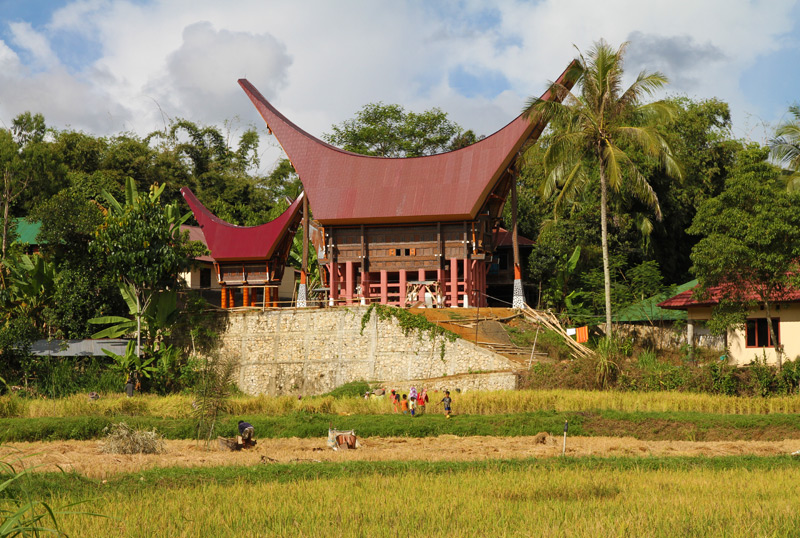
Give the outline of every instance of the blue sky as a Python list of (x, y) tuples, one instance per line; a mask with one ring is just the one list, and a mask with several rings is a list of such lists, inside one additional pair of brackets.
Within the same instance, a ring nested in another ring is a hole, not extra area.
[[(107, 135), (129, 130), (144, 134), (162, 127), (167, 119), (182, 117), (205, 123), (231, 126), (234, 132), (249, 124), (264, 126), (235, 81), (246, 76), (294, 122), (318, 137), (368, 102), (400, 103), (411, 111), (439, 107), (465, 128), (488, 135), (518, 115), (527, 97), (540, 94), (577, 53), (602, 37), (614, 45), (630, 40), (626, 68), (631, 75), (642, 69), (662, 71), (672, 80), (667, 92), (699, 99), (717, 97), (732, 105), (734, 136), (764, 142), (791, 104), (800, 101), (800, 4), (797, 0), (637, 0), (497, 0), (445, 0), (434, 2), (391, 0), (312, 1), (240, 0), (224, 3), (214, 0), (0, 0), (0, 122), (7, 127), (14, 116), (26, 110), (42, 112), (51, 126)], [(267, 147), (266, 169), (280, 155), (273, 140)]]

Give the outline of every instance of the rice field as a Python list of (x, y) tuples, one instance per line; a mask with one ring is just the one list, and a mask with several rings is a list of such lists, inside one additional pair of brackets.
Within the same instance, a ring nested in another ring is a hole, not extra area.
[[(377, 468), (372, 473), (358, 467), (351, 476), (346, 467), (327, 468), (314, 477), (311, 464), (302, 464), (306, 478), (280, 478), (280, 470), (271, 478), (249, 477), (244, 473), (220, 481), (197, 473), (162, 477), (142, 476), (140, 486), (133, 477), (118, 487), (108, 481), (108, 492), (91, 502), (90, 508), (110, 518), (66, 514), (60, 517), (63, 532), (76, 536), (191, 536), (195, 537), (254, 536), (518, 536), (730, 536), (796, 536), (800, 518), (799, 466), (785, 458), (754, 467), (730, 461), (724, 466), (695, 461), (684, 464), (678, 459), (639, 465), (627, 459), (613, 460), (595, 465), (592, 460), (577, 464), (497, 464), (443, 467), (409, 464), (402, 468)], [(50, 501), (55, 507), (76, 501), (72, 494), (56, 494)]]
[[(563, 390), (525, 390), (521, 391), (508, 391), (453, 393), (453, 404), (458, 413), (488, 415), (544, 411), (570, 412), (575, 411), (606, 410), (626, 412), (695, 412), (721, 414), (789, 414), (800, 413), (800, 395), (758, 398), (679, 392), (630, 392)], [(193, 397), (182, 395), (161, 396), (143, 395), (129, 399), (119, 394), (106, 394), (96, 401), (89, 401), (84, 394), (61, 399), (25, 399), (12, 396), (0, 396), (0, 417), (36, 418), (41, 417), (111, 416), (127, 415), (172, 418), (187, 418), (191, 416)], [(227, 403), (227, 412), (237, 415), (265, 415), (278, 416), (301, 412), (317, 414), (362, 415), (390, 414), (394, 410), (386, 397), (366, 398), (354, 398), (315, 397), (300, 399), (293, 397), (232, 397)], [(441, 398), (441, 393), (430, 393), (431, 404)]]

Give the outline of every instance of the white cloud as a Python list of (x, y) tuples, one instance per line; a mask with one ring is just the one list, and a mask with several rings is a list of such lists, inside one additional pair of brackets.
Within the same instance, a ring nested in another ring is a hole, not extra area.
[(32, 59), (31, 64), (37, 68), (48, 69), (56, 67), (59, 62), (46, 37), (33, 29), (31, 25), (27, 22), (12, 22), (8, 24), (11, 34), (12, 42), (30, 54)]
[(251, 77), (262, 82), (259, 90), (270, 100), (286, 83), (288, 69), (291, 61), (283, 45), (272, 36), (264, 33), (258, 35), (246, 32), (217, 31), (210, 22), (199, 22), (184, 28), (182, 45), (166, 57), (166, 73), (147, 85), (147, 92), (160, 96), (176, 114), (201, 122), (213, 122), (250, 112), (252, 106), (247, 99), (243, 99), (243, 93), (236, 82), (238, 78)]
[[(0, 41), (0, 65), (9, 66), (0, 75), (4, 90), (0, 100), (0, 115), (4, 120), (26, 109), (44, 112), (50, 124), (81, 126), (102, 135), (130, 128), (143, 134), (162, 126), (161, 108), (165, 114), (218, 125), (237, 114), (260, 127), (264, 125), (235, 80), (246, 76), (290, 119), (317, 137), (370, 101), (398, 102), (412, 111), (439, 106), (457, 122), (482, 134), (490, 134), (518, 115), (526, 97), (542, 93), (547, 80), (556, 78), (576, 53), (573, 44), (584, 50), (600, 37), (615, 45), (631, 38), (629, 65), (632, 71), (661, 69), (672, 79), (671, 92), (684, 92), (693, 97), (718, 97), (731, 103), (738, 125), (754, 107), (740, 89), (739, 78), (761, 56), (786, 46), (786, 37), (796, 23), (795, 0), (721, 0), (657, 2), (622, 0), (543, 0), (538, 2), (499, 0), (490, 6), (478, 0), (423, 3), (376, 0), (343, 3), (326, 1), (243, 0), (223, 4), (215, 0), (152, 0), (143, 4), (122, 0), (77, 0), (53, 13), (49, 24), (35, 29), (27, 23), (14, 23), (6, 48)], [(501, 73), (511, 87), (497, 95), (465, 97), (449, 85), (449, 73), (458, 68), (470, 73)], [(63, 33), (83, 37), (95, 53), (92, 65), (66, 70), (57, 59), (62, 52), (52, 46)]]

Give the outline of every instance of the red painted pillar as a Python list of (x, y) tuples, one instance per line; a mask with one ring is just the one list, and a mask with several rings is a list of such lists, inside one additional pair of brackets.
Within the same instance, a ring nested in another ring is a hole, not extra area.
[(229, 308), (234, 308), (235, 306), (235, 293), (233, 288), (229, 288), (228, 291), (229, 296), (228, 300), (228, 304)]
[(381, 304), (388, 304), (388, 275), (386, 270), (380, 270), (380, 300)]
[(250, 306), (249, 288), (245, 285), (242, 289), (243, 297), (243, 306)]
[(334, 306), (339, 298), (339, 285), (338, 264), (334, 262), (329, 262), (328, 266), (330, 274), (330, 285), (329, 283), (330, 291), (330, 298)]
[(425, 281), (426, 279), (426, 271), (423, 269), (419, 269), (418, 272), (418, 280), (421, 281)]
[(455, 308), (459, 306), (458, 293), (458, 259), (454, 258), (451, 258), (450, 263), (450, 306)]
[(464, 302), (463, 307), (474, 306), (472, 303), (472, 292), (473, 284), (472, 279), (473, 277), (471, 269), (471, 261), (468, 257), (463, 260), (464, 276), (463, 301)]
[(352, 261), (346, 261), (345, 264), (346, 273), (345, 271), (345, 297), (347, 305), (352, 305), (352, 299), (353, 301), (355, 283), (354, 282), (354, 269)]
[(406, 296), (407, 280), (406, 269), (399, 269), (399, 306), (403, 309), (406, 305)]
[(369, 273), (362, 270), (361, 273), (361, 280), (362, 300), (365, 304), (369, 303), (370, 293), (370, 282)]
[(222, 284), (221, 287), (221, 308), (223, 309), (227, 309), (228, 307), (228, 297), (227, 290), (224, 284)]

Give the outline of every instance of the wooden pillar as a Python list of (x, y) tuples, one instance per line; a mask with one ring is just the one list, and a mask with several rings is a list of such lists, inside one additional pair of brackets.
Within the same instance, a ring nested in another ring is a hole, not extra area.
[(252, 288), (250, 292), (250, 305), (251, 307), (255, 307), (257, 306), (257, 302), (258, 288)]
[(513, 263), (514, 265), (514, 277), (512, 307), (520, 309), (524, 307), (525, 303), (524, 293), (522, 284), (518, 237), (517, 210), (517, 177), (515, 173), (512, 177), (511, 192), (512, 232)]
[(330, 304), (331, 306), (335, 305), (339, 297), (339, 292), (338, 288), (339, 284), (338, 264), (332, 261), (328, 265), (330, 273), (330, 285), (329, 283), (330, 291)]
[(354, 280), (354, 269), (352, 260), (345, 262), (345, 297), (347, 305), (352, 305), (352, 299), (353, 301), (355, 283)]
[(228, 304), (229, 308), (234, 308), (235, 306), (235, 293), (234, 288), (228, 288)]
[(406, 292), (407, 284), (407, 275), (405, 269), (399, 269), (399, 306), (403, 309), (406, 305), (406, 300), (407, 290)]
[(273, 307), (279, 307), (279, 300), (280, 302), (279, 294), (279, 290), (276, 286), (275, 288), (272, 288), (273, 292)]
[(224, 283), (221, 286), (221, 296), (220, 294), (221, 302), (221, 308), (223, 309), (227, 309), (228, 307), (228, 298), (227, 289)]
[(380, 303), (384, 305), (388, 303), (388, 275), (386, 270), (380, 270)]
[(302, 208), (303, 212), (302, 228), (303, 232), (302, 243), (302, 253), (301, 266), (300, 283), (298, 288), (297, 307), (307, 307), (307, 284), (308, 262), (309, 219), (309, 208), (308, 199), (304, 191)]
[(445, 307), (445, 295), (446, 297), (444, 270), (440, 267), (437, 271), (437, 275), (438, 289), (439, 296), (436, 298), (438, 307)]
[(450, 306), (454, 308), (459, 307), (458, 292), (458, 258), (451, 258), (450, 263)]
[(242, 288), (243, 300), (243, 306), (250, 306), (250, 296), (249, 289), (246, 285)]

